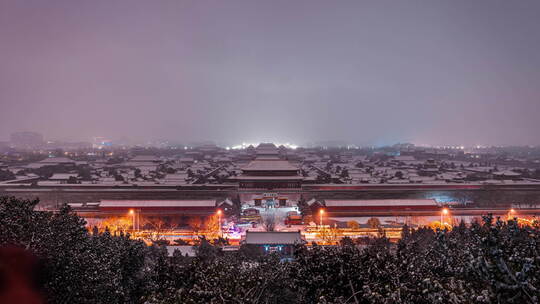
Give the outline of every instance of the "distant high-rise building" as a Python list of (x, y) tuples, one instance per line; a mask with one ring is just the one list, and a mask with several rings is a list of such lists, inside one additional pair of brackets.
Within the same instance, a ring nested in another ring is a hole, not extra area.
[(17, 133), (12, 133), (10, 137), (10, 141), (13, 146), (17, 148), (36, 148), (42, 146), (44, 143), (44, 139), (42, 134), (35, 132), (15, 132)]

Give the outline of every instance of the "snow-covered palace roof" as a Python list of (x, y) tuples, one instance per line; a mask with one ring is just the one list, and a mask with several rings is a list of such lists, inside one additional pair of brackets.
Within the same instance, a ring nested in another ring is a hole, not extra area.
[(278, 159), (256, 159), (252, 161), (247, 165), (241, 169), (247, 171), (295, 171), (299, 168), (293, 165), (289, 161)]
[(303, 242), (302, 236), (300, 232), (259, 232), (247, 231), (246, 234), (245, 243), (248, 244), (262, 245), (269, 244), (281, 245), (290, 244), (299, 244)]
[(357, 207), (388, 206), (437, 206), (437, 203), (435, 199), (384, 199), (380, 200), (325, 200), (327, 207), (354, 207), (359, 206)]
[(177, 207), (216, 207), (216, 200), (102, 200), (100, 203), (100, 208), (144, 208)]

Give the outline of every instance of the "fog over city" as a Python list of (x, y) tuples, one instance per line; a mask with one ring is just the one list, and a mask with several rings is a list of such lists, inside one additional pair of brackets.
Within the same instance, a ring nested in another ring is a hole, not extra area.
[(272, 141), (298, 143), (338, 140), (356, 144), (390, 144), (409, 141), (416, 144), (503, 145), (540, 144), (537, 131), (540, 127), (540, 1), (338, 1), (272, 1), (29, 1), (5, 0), (0, 2), (0, 141), (7, 140), (13, 131), (38, 131), (48, 139), (88, 140), (94, 136), (140, 140), (167, 139), (182, 141), (210, 140), (225, 143)]

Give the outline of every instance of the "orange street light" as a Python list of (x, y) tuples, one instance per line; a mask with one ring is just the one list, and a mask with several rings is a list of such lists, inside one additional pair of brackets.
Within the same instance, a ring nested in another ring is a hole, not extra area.
[(320, 226), (322, 226), (323, 221), (324, 209), (320, 209), (319, 213), (320, 215)]
[(222, 212), (219, 208), (217, 211), (218, 218), (218, 222), (219, 232), (220, 237), (222, 237), (222, 233), (221, 220), (221, 216)]
[(514, 218), (516, 218), (515, 213), (516, 212), (514, 208), (511, 208), (509, 211), (508, 218), (509, 216), (509, 219), (513, 217)]
[(133, 209), (131, 209), (130, 208), (129, 213), (132, 217), (132, 228), (134, 232), (135, 229), (135, 213)]
[(443, 225), (444, 221), (444, 216), (448, 214), (449, 212), (447, 208), (443, 208), (441, 212), (441, 225)]

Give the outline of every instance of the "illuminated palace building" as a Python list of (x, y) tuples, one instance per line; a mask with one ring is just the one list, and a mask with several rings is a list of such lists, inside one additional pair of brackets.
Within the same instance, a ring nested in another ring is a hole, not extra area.
[(257, 147), (256, 158), (242, 168), (242, 175), (237, 178), (240, 189), (264, 189), (268, 190), (277, 189), (297, 189), (301, 188), (303, 177), (299, 175), (299, 168), (288, 161), (280, 157), (279, 151), (274, 144), (261, 144)]

